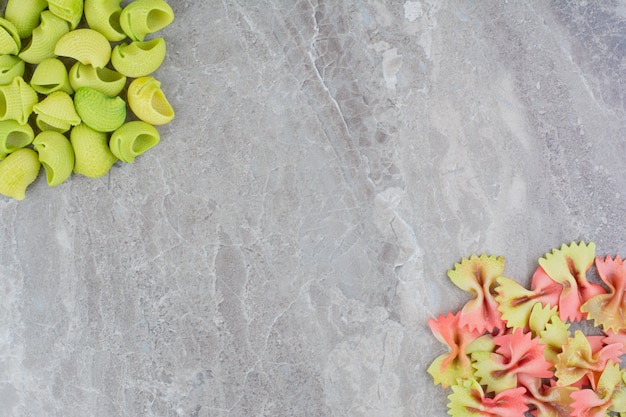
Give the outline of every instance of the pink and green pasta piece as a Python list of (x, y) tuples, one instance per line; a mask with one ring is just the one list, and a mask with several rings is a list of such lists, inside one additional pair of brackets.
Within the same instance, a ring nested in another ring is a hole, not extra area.
[[(626, 371), (619, 366), (626, 349), (626, 266), (620, 256), (596, 257), (594, 243), (572, 243), (549, 252), (539, 260), (529, 290), (515, 280), (504, 276), (504, 258), (484, 255), (465, 258), (448, 271), (448, 276), (455, 285), (471, 294), (471, 299), (457, 312), (429, 319), (428, 324), (435, 338), (447, 346), (447, 352), (436, 357), (427, 370), (436, 384), (452, 392), (448, 396), (448, 414), (454, 417), (534, 416), (539, 417), (589, 417), (626, 416)], [(593, 329), (593, 334), (586, 334), (582, 329)]]

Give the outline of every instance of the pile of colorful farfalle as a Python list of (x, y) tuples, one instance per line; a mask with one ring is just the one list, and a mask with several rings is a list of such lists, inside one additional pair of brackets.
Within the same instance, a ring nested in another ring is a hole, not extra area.
[[(453, 284), (475, 296), (459, 312), (429, 320), (429, 326), (436, 338), (447, 346), (449, 351), (435, 359), (428, 369), (435, 383), (451, 389), (447, 412), (454, 417), (490, 416), (511, 417), (530, 415), (541, 417), (587, 417), (626, 416), (626, 372), (620, 368), (620, 356), (626, 352), (626, 265), (620, 257), (596, 257), (594, 243), (564, 245), (539, 259), (539, 265), (533, 276), (530, 289), (525, 288), (514, 280), (503, 276), (504, 258), (482, 255), (464, 259), (447, 273)], [(588, 274), (594, 264), (597, 274), (606, 286), (590, 282)], [(593, 335), (583, 332), (584, 327), (595, 330)]]

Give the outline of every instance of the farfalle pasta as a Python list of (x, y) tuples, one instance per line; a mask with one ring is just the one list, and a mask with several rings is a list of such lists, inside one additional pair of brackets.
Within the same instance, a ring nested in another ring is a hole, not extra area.
[(160, 142), (160, 134), (155, 126), (172, 122), (175, 113), (158, 80), (152, 75), (163, 62), (167, 49), (164, 37), (152, 36), (174, 20), (172, 8), (163, 0), (7, 0), (4, 16), (0, 16), (0, 194), (19, 200), (25, 198), (25, 190), (35, 179), (43, 165), (48, 185), (54, 187), (64, 183), (73, 173), (95, 179), (107, 174), (117, 161), (130, 163)]
[[(435, 382), (453, 391), (449, 396), (448, 413), (454, 417), (479, 416), (523, 416), (528, 411), (532, 416), (545, 417), (585, 416), (602, 417), (626, 414), (626, 371), (619, 367), (621, 358), (626, 352), (626, 335), (623, 294), (626, 289), (626, 267), (620, 257), (596, 257), (594, 243), (570, 243), (548, 253), (538, 261), (539, 265), (532, 278), (531, 289), (526, 289), (510, 278), (503, 277), (504, 258), (482, 255), (464, 259), (447, 273), (454, 284), (475, 295), (460, 312), (429, 320), (428, 324), (435, 337), (447, 346), (448, 352), (436, 358), (428, 369)], [(604, 334), (587, 335), (580, 329), (570, 330), (571, 323), (590, 319)], [(608, 289), (588, 279), (594, 262), (599, 276)], [(493, 310), (501, 312), (501, 323), (497, 324), (498, 317)], [(487, 299), (487, 293), (496, 294), (492, 301)]]

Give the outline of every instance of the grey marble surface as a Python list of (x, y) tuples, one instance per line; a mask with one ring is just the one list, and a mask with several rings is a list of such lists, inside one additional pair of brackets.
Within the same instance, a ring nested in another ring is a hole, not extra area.
[(445, 272), (464, 256), (478, 252), (505, 256), (507, 275), (526, 283), (543, 253), (573, 240), (595, 241), (599, 252), (625, 255), (626, 1), (429, 1), (171, 0), (177, 21), (162, 32), (168, 43), (168, 56), (156, 75), (177, 112), (175, 121), (160, 129), (163, 142), (131, 164), (116, 164), (108, 176), (95, 180), (77, 176), (52, 189), (41, 176), (21, 203), (1, 197), (0, 416), (219, 416), (446, 416), (446, 391), (433, 385), (426, 366), (446, 349), (432, 337), (425, 322), (432, 316), (458, 309), (469, 297), (450, 283)]

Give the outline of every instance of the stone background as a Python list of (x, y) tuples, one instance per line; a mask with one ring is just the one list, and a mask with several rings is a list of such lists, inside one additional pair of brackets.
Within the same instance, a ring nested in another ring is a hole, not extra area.
[(446, 391), (434, 386), (425, 368), (446, 349), (433, 338), (426, 324), (428, 318), (460, 308), (469, 297), (450, 282), (445, 272), (463, 257), (478, 252), (505, 256), (507, 275), (527, 284), (540, 256), (565, 242), (595, 241), (598, 254), (625, 254), (626, 1), (430, 1), (170, 0), (177, 20), (162, 32), (168, 43), (167, 59), (155, 75), (178, 113), (174, 122), (161, 128), (162, 142), (132, 164), (117, 163), (108, 175), (98, 180), (77, 176), (52, 189), (41, 175), (21, 202), (0, 198), (0, 404), (0, 416), (158, 416), (162, 417), (315, 416), (446, 416)]

